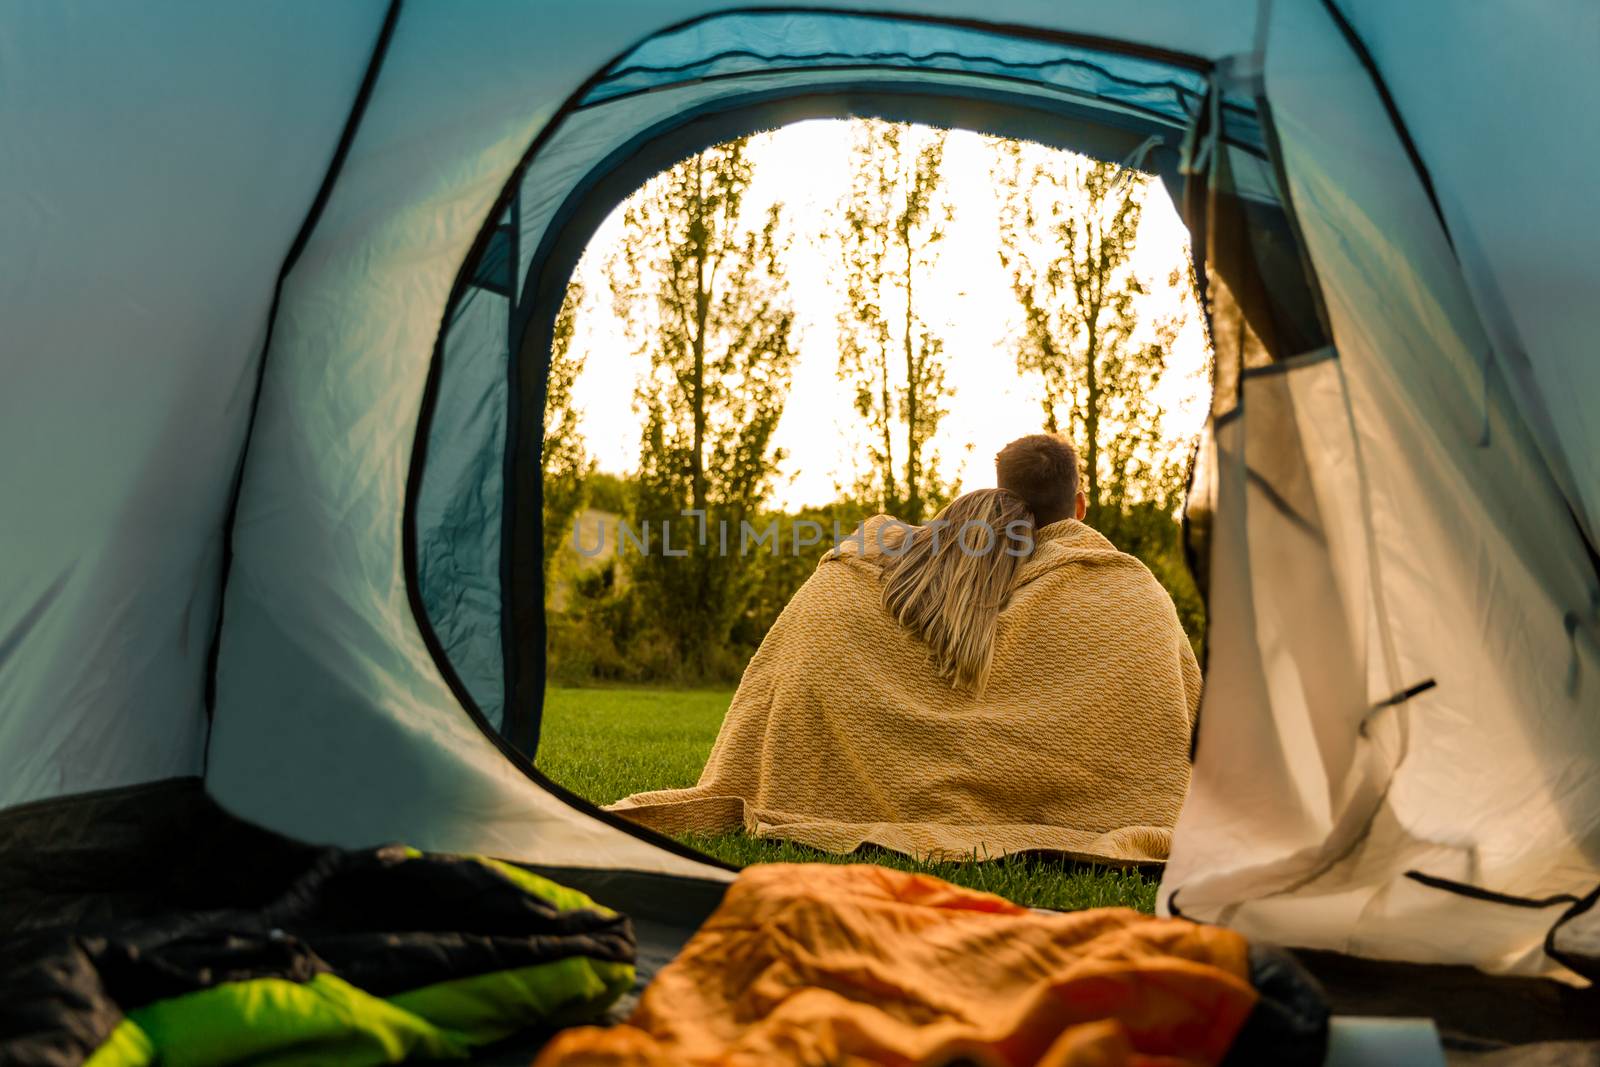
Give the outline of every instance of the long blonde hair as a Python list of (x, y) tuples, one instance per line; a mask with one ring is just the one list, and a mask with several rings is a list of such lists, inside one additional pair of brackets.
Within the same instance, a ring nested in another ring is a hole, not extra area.
[(1020, 496), (1001, 489), (984, 489), (965, 494), (946, 506), (926, 527), (897, 526), (898, 536), (886, 537), (877, 554), (883, 567), (883, 604), (896, 621), (927, 644), (937, 673), (957, 688), (981, 692), (989, 677), (999, 613), (1011, 589), (1018, 569), (1033, 549), (1034, 515)]

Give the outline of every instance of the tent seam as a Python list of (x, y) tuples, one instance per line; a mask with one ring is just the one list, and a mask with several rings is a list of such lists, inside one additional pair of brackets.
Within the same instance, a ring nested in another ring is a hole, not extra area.
[[(600, 109), (612, 104), (689, 86), (799, 72), (839, 73), (855, 71), (893, 72), (899, 70), (914, 71), (920, 74), (943, 74), (991, 81), (1022, 84), (1047, 91), (1038, 93), (1042, 100), (1056, 96), (1099, 101), (1093, 94), (1000, 72), (978, 71), (954, 71), (941, 68), (901, 68), (877, 66), (870, 64), (815, 64), (810, 66), (758, 71), (749, 70), (715, 73), (661, 85), (642, 87), (580, 104), (573, 113)], [(1185, 126), (1173, 117), (1136, 103), (1118, 100), (1105, 100), (1106, 110), (1116, 109), (1136, 118), (1148, 117), (1149, 121), (1180, 130)], [(1268, 158), (1265, 148), (1240, 139), (1224, 135), (1221, 140), (1230, 147), (1262, 159)], [(1238, 105), (1223, 103), (1224, 107), (1237, 111), (1244, 111)]]
[(1369, 49), (1334, 0), (1323, 0), (1324, 7), (1370, 79), (1405, 153), (1415, 170), (1451, 250), (1455, 254), (1455, 244), (1429, 170), (1399, 111), (1398, 107)]
[(1497, 891), (1431, 874), (1415, 869), (1404, 871), (1404, 877), (1425, 886), (1484, 902), (1529, 909), (1544, 909), (1563, 904), (1573, 905), (1579, 903), (1579, 898), (1574, 894), (1562, 893), (1543, 898), (1534, 898)]
[[(1027, 61), (1009, 61), (979, 56), (969, 56), (953, 49), (937, 49), (921, 53), (913, 53), (901, 50), (852, 53), (825, 51), (810, 53), (780, 53), (764, 56), (749, 49), (729, 49), (689, 63), (661, 67), (641, 66), (626, 67), (609, 74), (606, 81), (616, 80), (631, 74), (671, 74), (685, 72), (731, 58), (748, 58), (772, 62), (795, 62), (810, 65), (811, 61), (835, 58), (866, 60), (904, 59), (913, 64), (926, 63), (937, 59), (982, 60), (1005, 68), (1035, 70), (1066, 66), (1092, 71), (1115, 83), (1141, 89), (1170, 89), (1181, 98), (1186, 96), (1198, 98), (1203, 95), (1172, 81), (1145, 82), (1117, 75), (1090, 61), (1067, 57), (1049, 60)], [(591, 103), (604, 103), (615, 97), (603, 97)]]
[(1556, 935), (1562, 926), (1593, 909), (1600, 897), (1600, 883), (1582, 898), (1575, 901), (1548, 930), (1544, 942), (1544, 948), (1546, 955), (1576, 973), (1598, 981), (1593, 968), (1584, 969), (1577, 966), (1571, 954), (1556, 947), (1555, 943)]
[(680, 32), (703, 23), (723, 18), (778, 14), (839, 16), (878, 21), (899, 21), (969, 29), (994, 35), (1072, 44), (1093, 50), (1110, 51), (1206, 73), (1213, 67), (1212, 61), (1200, 55), (1122, 39), (1018, 23), (999, 23), (976, 18), (878, 9), (872, 10), (822, 6), (767, 5), (723, 9), (696, 15), (653, 32), (619, 54), (600, 72), (602, 81), (618, 63), (648, 41)]
[(363, 119), (398, 20), (402, 0), (390, 0), (361, 82), (318, 190), (279, 270), (267, 319), (267, 327), (256, 369), (256, 380), (222, 528), (222, 557), (219, 577), (216, 619), (208, 648), (204, 690), (207, 731), (202, 760), (201, 777), (208, 771), (211, 735), (216, 711), (217, 683), (227, 590), (233, 563), (233, 541), (246, 464), (260, 408), (267, 362), (286, 280), (304, 251), (326, 207)]

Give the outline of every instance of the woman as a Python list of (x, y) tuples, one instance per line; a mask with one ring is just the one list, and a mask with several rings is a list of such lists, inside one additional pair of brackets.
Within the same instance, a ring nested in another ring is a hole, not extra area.
[(875, 525), (872, 539), (864, 544), (866, 559), (881, 569), (882, 607), (906, 630), (928, 645), (928, 660), (938, 676), (956, 688), (981, 693), (988, 679), (1000, 611), (1010, 592), (1021, 560), (1033, 552), (1034, 516), (1022, 498), (1000, 489), (971, 492), (948, 505), (928, 527), (916, 528), (882, 522)]
[(1170, 600), (1143, 565), (1073, 518), (1038, 529), (1024, 500), (1003, 490), (981, 490), (959, 497), (923, 528), (878, 515), (829, 554), (788, 604), (748, 666), (696, 787), (636, 794), (611, 808), (634, 821), (670, 833), (742, 830), (843, 853), (868, 843), (923, 857), (993, 857), (1016, 851), (1051, 850), (1104, 862), (1164, 861), (1188, 777), (1187, 747), (1200, 676)]

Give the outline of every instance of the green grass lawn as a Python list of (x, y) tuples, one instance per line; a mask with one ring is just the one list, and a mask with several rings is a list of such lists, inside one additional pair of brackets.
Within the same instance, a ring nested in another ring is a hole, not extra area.
[[(577, 689), (552, 687), (546, 691), (537, 764), (549, 777), (596, 804), (608, 804), (638, 791), (694, 786), (712, 746), (732, 692), (722, 690)], [(1157, 882), (1135, 871), (1100, 868), (1058, 859), (1014, 857), (985, 861), (923, 863), (905, 855), (869, 847), (844, 857), (788, 842), (768, 841), (740, 833), (684, 835), (683, 842), (727, 863), (742, 865), (761, 862), (869, 862), (905, 870), (928, 872), (960, 885), (992, 892), (1029, 906), (1069, 909), (1120, 905), (1153, 912)]]

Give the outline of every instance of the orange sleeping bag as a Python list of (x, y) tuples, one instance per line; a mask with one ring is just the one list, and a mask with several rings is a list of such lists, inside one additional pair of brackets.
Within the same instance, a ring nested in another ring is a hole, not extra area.
[(766, 1067), (783, 1064), (920, 1067), (960, 1062), (999, 1067), (1172, 1067), (1216, 1064), (1223, 1058), (1255, 1003), (1244, 937), (1221, 928), (1153, 918), (1122, 908), (1070, 913), (1041, 913), (927, 876), (862, 865), (762, 865), (745, 870), (712, 916), (646, 990), (628, 1023), (609, 1029), (585, 1027), (559, 1033), (536, 1061), (536, 1067)]

